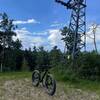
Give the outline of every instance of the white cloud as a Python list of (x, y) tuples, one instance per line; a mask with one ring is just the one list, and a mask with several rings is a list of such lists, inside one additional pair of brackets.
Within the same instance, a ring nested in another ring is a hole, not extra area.
[(53, 46), (57, 45), (60, 49), (63, 49), (64, 45), (63, 41), (60, 39), (62, 39), (61, 32), (60, 33), (59, 29), (51, 29), (48, 31), (49, 33), (48, 39), (52, 48)]
[(61, 23), (57, 22), (59, 21), (55, 21), (49, 26), (52, 27), (63, 27), (67, 25), (63, 23)]
[(63, 26), (63, 24), (58, 23), (54, 23), (49, 26), (54, 27)]
[(25, 21), (19, 20), (13, 21), (14, 24), (34, 24), (41, 23), (39, 22), (34, 19), (29, 19)]
[(59, 32), (60, 34), (59, 30), (49, 30), (49, 34), (50, 34), (48, 38), (48, 40), (49, 40), (51, 45), (53, 46), (57, 45), (57, 43), (60, 37), (59, 36)]
[(33, 44), (37, 46), (37, 47), (42, 46), (43, 46), (43, 45), (45, 41), (45, 39), (41, 37), (34, 37), (32, 40), (32, 47), (33, 45)]
[(47, 31), (44, 31), (40, 32), (33, 32), (34, 35), (39, 36), (47, 36), (48, 34), (48, 32)]
[[(31, 47), (32, 49), (34, 45), (38, 47), (42, 45), (43, 45), (43, 44), (45, 41), (46, 40), (39, 36), (34, 36), (34, 34), (30, 32), (25, 28), (21, 28), (23, 29), (18, 29), (14, 31), (17, 33), (17, 36), (18, 37), (14, 37), (14, 41), (16, 38), (19, 38), (22, 42), (23, 48), (26, 49), (24, 48), (28, 48)], [(32, 37), (32, 35), (33, 35), (33, 36)]]
[[(58, 48), (62, 49), (64, 48), (64, 44), (62, 40), (60, 39), (62, 38), (61, 33), (59, 30), (60, 29), (53, 29), (54, 26), (55, 27), (59, 27), (64, 26), (66, 25), (58, 22), (58, 21), (54, 21), (56, 22), (53, 22), (51, 26), (53, 28), (51, 29), (50, 29), (40, 32), (31, 32), (29, 31), (25, 28), (15, 30), (15, 31), (17, 34), (17, 38), (18, 38), (22, 41), (23, 47), (24, 48), (26, 48), (33, 47), (35, 44), (37, 47), (42, 46), (43, 46), (49, 49), (50, 49), (56, 45), (58, 46)], [(27, 21), (23, 21), (19, 20), (20, 21), (14, 21), (14, 24), (28, 24), (32, 23), (36, 24), (34, 23), (40, 23), (34, 19), (28, 19)], [(14, 39), (16, 39), (15, 36)]]
[(22, 41), (23, 49), (31, 47), (32, 49), (34, 45), (38, 47), (40, 46), (44, 46), (45, 48), (45, 49), (49, 50), (56, 45), (61, 49), (63, 49), (64, 45), (63, 41), (61, 39), (62, 37), (59, 30), (57, 29), (50, 29), (43, 32), (35, 33), (34, 31), (33, 33), (28, 31), (26, 28), (21, 28), (23, 29), (18, 29), (14, 31), (17, 33), (17, 37), (15, 37), (14, 36), (14, 40), (17, 38), (18, 38)]

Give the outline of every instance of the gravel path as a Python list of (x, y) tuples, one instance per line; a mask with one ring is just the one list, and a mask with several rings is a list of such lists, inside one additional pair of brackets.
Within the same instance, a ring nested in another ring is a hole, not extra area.
[(57, 84), (57, 90), (55, 95), (53, 96), (52, 97), (45, 93), (45, 91), (42, 86), (40, 86), (37, 88), (38, 87), (33, 87), (31, 82), (32, 81), (28, 79), (25, 79), (21, 80), (11, 80), (5, 81), (0, 83), (0, 100), (100, 100), (99, 94), (98, 96), (96, 93), (83, 91), (81, 89), (77, 89), (73, 88), (70, 86), (66, 86), (66, 89), (64, 85), (62, 87), (61, 83)]

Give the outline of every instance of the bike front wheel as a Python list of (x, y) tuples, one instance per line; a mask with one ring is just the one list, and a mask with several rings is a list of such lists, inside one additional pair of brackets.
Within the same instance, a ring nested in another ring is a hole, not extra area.
[(36, 87), (39, 85), (40, 79), (40, 74), (38, 70), (35, 70), (32, 74), (32, 82), (33, 86), (37, 86)]
[(52, 75), (48, 74), (45, 79), (45, 87), (48, 94), (52, 96), (55, 94), (56, 90), (56, 82), (54, 78), (53, 79)]

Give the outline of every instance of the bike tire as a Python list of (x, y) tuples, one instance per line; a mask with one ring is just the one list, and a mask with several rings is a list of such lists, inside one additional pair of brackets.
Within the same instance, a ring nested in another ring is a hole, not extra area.
[[(45, 79), (45, 84), (46, 92), (51, 96), (53, 96), (55, 94), (56, 90), (56, 82), (54, 78), (53, 79), (52, 75), (48, 74)], [(50, 84), (49, 82), (50, 80)], [(50, 86), (51, 84), (51, 88)]]
[(32, 76), (32, 82), (33, 86), (37, 87), (39, 85), (40, 81), (40, 74), (38, 70), (34, 70), (36, 71), (33, 71)]

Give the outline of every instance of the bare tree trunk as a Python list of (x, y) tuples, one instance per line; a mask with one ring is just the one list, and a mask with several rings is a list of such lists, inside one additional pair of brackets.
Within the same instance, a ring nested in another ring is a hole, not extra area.
[(96, 24), (91, 25), (93, 26), (93, 32), (94, 38), (93, 42), (94, 40), (94, 45), (96, 53), (98, 53), (96, 42), (96, 31), (98, 27), (98, 25)]
[(94, 45), (96, 53), (98, 52), (97, 49), (96, 40), (95, 31), (93, 32), (94, 36)]

